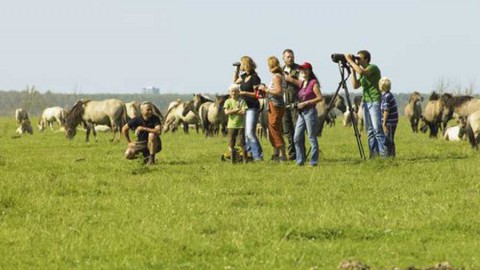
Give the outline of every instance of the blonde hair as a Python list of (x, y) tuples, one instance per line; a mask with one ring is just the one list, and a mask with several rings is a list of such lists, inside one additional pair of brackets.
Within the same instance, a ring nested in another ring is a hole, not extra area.
[(231, 84), (228, 89), (229, 94), (231, 91), (239, 91), (240, 89), (240, 85), (238, 84)]
[(391, 80), (387, 77), (382, 77), (379, 81), (379, 89), (386, 92), (390, 91), (391, 87)]
[(270, 56), (267, 60), (270, 72), (273, 73), (282, 73), (282, 69), (280, 65), (280, 63), (277, 57), (273, 56)]
[(241, 64), (245, 72), (251, 73), (255, 72), (256, 67), (257, 67), (255, 63), (251, 57), (247, 56), (243, 56), (242, 58), (241, 56)]

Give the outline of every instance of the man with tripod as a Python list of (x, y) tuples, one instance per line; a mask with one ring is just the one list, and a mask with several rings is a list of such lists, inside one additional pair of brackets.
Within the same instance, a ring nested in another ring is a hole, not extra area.
[[(381, 120), (381, 112), (380, 108), (381, 94), (378, 83), (381, 77), (381, 73), (379, 68), (376, 65), (370, 64), (371, 58), (370, 53), (364, 49), (358, 52), (356, 57), (350, 54), (345, 54), (345, 57), (348, 63), (352, 68), (352, 85), (354, 89), (358, 89), (361, 86), (363, 90), (363, 106), (365, 126), (367, 132), (370, 154), (370, 158), (380, 155), (382, 157), (386, 157), (387, 153), (385, 145), (386, 139), (382, 129)], [(357, 74), (359, 74), (359, 78), (357, 78)]]
[[(298, 92), (299, 90), (298, 85), (287, 81), (287, 86), (284, 90), (284, 99), (286, 106), (286, 110), (285, 114), (283, 118), (283, 131), (288, 141), (287, 150), (288, 160), (296, 160), (296, 153), (294, 141), (294, 134), (296, 122), (298, 117), (298, 113), (296, 109), (296, 105), (298, 102)], [(283, 59), (285, 64), (283, 67), (283, 71), (286, 76), (290, 76), (294, 79), (298, 80), (300, 72), (300, 66), (294, 62), (294, 52), (290, 49), (285, 49), (283, 52)]]

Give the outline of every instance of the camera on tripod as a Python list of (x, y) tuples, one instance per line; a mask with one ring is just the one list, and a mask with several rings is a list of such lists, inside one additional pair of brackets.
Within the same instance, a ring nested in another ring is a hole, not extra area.
[[(346, 58), (344, 54), (335, 53), (331, 55), (331, 58), (334, 63), (340, 63), (338, 62), (345, 63), (347, 62)], [(352, 55), (352, 57), (354, 61), (358, 61), (360, 58), (354, 55)]]

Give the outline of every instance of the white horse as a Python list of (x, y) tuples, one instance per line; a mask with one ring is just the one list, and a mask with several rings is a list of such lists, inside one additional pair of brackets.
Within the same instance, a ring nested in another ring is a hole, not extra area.
[(53, 132), (53, 122), (57, 122), (59, 126), (59, 128), (64, 126), (65, 118), (65, 111), (63, 108), (56, 106), (57, 107), (52, 107), (46, 108), (43, 112), (41, 117), (39, 121), (38, 127), (40, 131), (42, 131), (46, 128), (47, 124)]

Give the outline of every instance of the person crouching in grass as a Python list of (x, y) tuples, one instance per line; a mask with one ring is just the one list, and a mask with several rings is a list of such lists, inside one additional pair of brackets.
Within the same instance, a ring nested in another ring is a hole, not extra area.
[(392, 93), (390, 92), (391, 88), (391, 83), (390, 79), (386, 77), (382, 77), (379, 81), (379, 88), (382, 93), (381, 102), (381, 119), (382, 127), (386, 137), (387, 156), (392, 157), (396, 157), (396, 150), (394, 141), (394, 137), (396, 129), (398, 122), (398, 113), (396, 101)]
[[(122, 131), (127, 141), (127, 149), (124, 156), (128, 159), (134, 159), (138, 153), (142, 153), (144, 158), (144, 164), (151, 165), (155, 163), (155, 157), (156, 153), (160, 152), (162, 148), (160, 137), (161, 131), (161, 123), (159, 117), (153, 114), (152, 104), (149, 102), (143, 102), (141, 105), (141, 115), (131, 119), (123, 126)], [(130, 129), (135, 131), (137, 138), (137, 142), (132, 142), (129, 135), (129, 131)]]
[(231, 155), (232, 162), (235, 162), (237, 158), (237, 153), (235, 149), (236, 144), (240, 146), (242, 153), (244, 163), (246, 158), (244, 121), (244, 117), (247, 106), (243, 99), (239, 99), (239, 95), (240, 89), (238, 84), (234, 84), (229, 87), (229, 93), (230, 97), (225, 101), (224, 108), (225, 113), (228, 117), (227, 127), (228, 133), (229, 150)]

